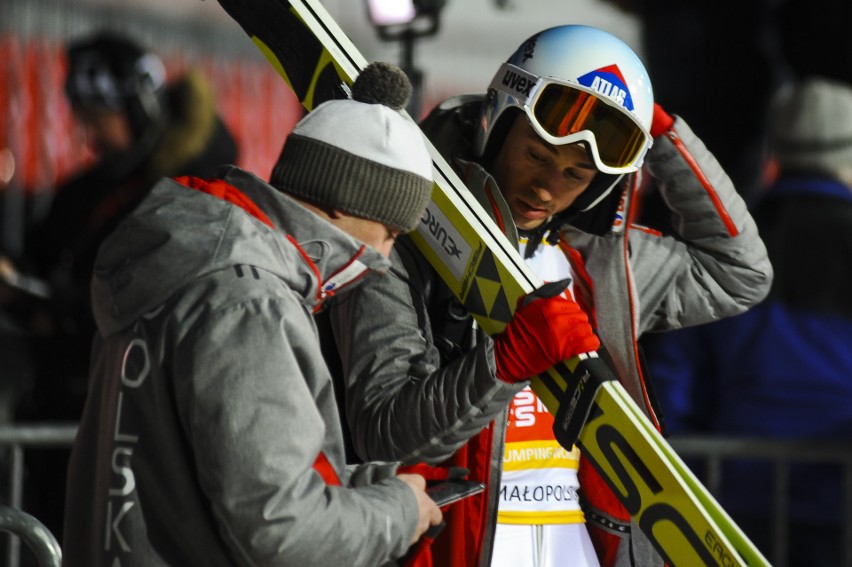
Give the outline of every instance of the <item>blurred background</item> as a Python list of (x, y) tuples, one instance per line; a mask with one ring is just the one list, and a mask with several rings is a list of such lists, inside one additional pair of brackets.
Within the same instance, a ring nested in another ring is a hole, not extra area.
[[(322, 3), (366, 59), (390, 61), (406, 68), (417, 88), (410, 111), (418, 119), (450, 95), (484, 92), (498, 67), (524, 39), (547, 27), (569, 23), (594, 25), (620, 37), (640, 55), (649, 70), (657, 101), (671, 113), (683, 116), (728, 172), (749, 205), (757, 200), (775, 173), (766, 156), (766, 136), (771, 97), (789, 82), (814, 73), (852, 84), (852, 1), (843, 0), (412, 0), (422, 35), (387, 37), (370, 17), (370, 0), (326, 0)], [(119, 31), (161, 56), (171, 79), (191, 68), (199, 69), (213, 86), (218, 111), (237, 143), (237, 164), (265, 179), (269, 174), (287, 134), (301, 117), (303, 108), (244, 33), (215, 0), (0, 0), (0, 256), (15, 260), (23, 253), (25, 233), (46, 216), (59, 185), (95, 159), (63, 93), (66, 63), (64, 48), (68, 41), (104, 29)], [(15, 340), (15, 333), (0, 310), (0, 434), (4, 423), (13, 423), (27, 388), (28, 356)], [(28, 471), (15, 456), (10, 473), (0, 469), (0, 482), (10, 482), (13, 503), (21, 504), (20, 488), (14, 486)], [(846, 565), (852, 565), (852, 535), (846, 538)], [(64, 483), (64, 469), (55, 469), (56, 484)], [(50, 516), (42, 516), (56, 533), (60, 528)], [(786, 562), (783, 550), (777, 547), (777, 566)], [(6, 446), (0, 443), (0, 465), (4, 464)], [(852, 489), (845, 508), (852, 509)], [(397, 7), (409, 0), (390, 0)], [(43, 484), (34, 490), (49, 492)], [(847, 517), (846, 534), (852, 533)]]
[[(238, 26), (214, 0), (4, 0), (0, 5), (0, 152), (7, 150), (0, 166), (0, 227), (0, 249), (14, 257), (21, 249), (25, 227), (44, 214), (52, 196), (51, 189), (90, 159), (62, 91), (66, 65), (62, 48), (67, 40), (105, 28), (122, 32), (158, 53), (165, 60), (170, 77), (176, 76), (191, 66), (201, 68), (215, 87), (220, 112), (238, 142), (240, 166), (264, 176), (268, 174), (285, 137), (302, 113), (298, 102)], [(454, 94), (484, 91), (501, 61), (526, 37), (557, 22), (587, 23), (607, 29), (641, 51), (638, 17), (600, 0), (530, 0), (450, 0), (427, 4), (440, 6), (435, 34), (418, 38), (407, 48), (402, 40), (383, 41), (369, 18), (367, 1), (331, 0), (323, 3), (367, 60), (384, 60), (401, 64), (406, 56), (423, 76), (417, 105), (424, 112), (444, 97)]]
[[(762, 133), (768, 95), (800, 68), (815, 66), (846, 79), (851, 75), (852, 49), (844, 39), (852, 4), (844, 0), (753, 0), (749, 2), (696, 0), (688, 3), (666, 0), (413, 0), (414, 6), (436, 20), (433, 32), (407, 43), (401, 39), (383, 40), (369, 14), (369, 0), (327, 0), (322, 3), (368, 60), (384, 60), (407, 65), (420, 81), (413, 114), (423, 114), (441, 100), (453, 94), (483, 92), (500, 63), (528, 36), (554, 24), (573, 23), (595, 25), (619, 36), (640, 54), (650, 71), (657, 98), (670, 112), (683, 115), (717, 156), (747, 196), (760, 185)], [(87, 159), (61, 89), (65, 66), (62, 48), (67, 40), (105, 27), (126, 33), (164, 58), (171, 77), (191, 66), (201, 67), (215, 86), (220, 112), (239, 143), (239, 165), (263, 175), (269, 171), (283, 139), (301, 115), (299, 105), (246, 36), (215, 0), (4, 0), (0, 5), (0, 153), (0, 183), (6, 186), (0, 197), (0, 248), (13, 255), (20, 250), (23, 227), (44, 211), (54, 186)], [(391, 5), (413, 1), (390, 0)]]

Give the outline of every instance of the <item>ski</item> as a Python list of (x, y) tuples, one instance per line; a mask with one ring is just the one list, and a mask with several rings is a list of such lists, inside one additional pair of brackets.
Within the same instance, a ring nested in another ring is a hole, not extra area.
[[(725, 512), (644, 415), (617, 380), (603, 380), (594, 397), (594, 402), (576, 443), (626, 507), (632, 518), (670, 566), (768, 566), (767, 560)], [(432, 200), (412, 238), (434, 268), (489, 335), (500, 332), (511, 317), (517, 299), (542, 284), (440, 154), (430, 145), (436, 179)], [(219, 4), (237, 22), (291, 88), (307, 111), (327, 100), (348, 97), (349, 87), (367, 62), (318, 0), (218, 0)], [(568, 411), (561, 402), (582, 391), (590, 375), (607, 371), (593, 352), (561, 363), (532, 380), (532, 388), (558, 420)]]

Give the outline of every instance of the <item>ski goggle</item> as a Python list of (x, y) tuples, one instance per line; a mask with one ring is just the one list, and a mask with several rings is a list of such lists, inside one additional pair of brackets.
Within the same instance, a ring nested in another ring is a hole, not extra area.
[(554, 145), (561, 145), (585, 141), (598, 169), (604, 173), (617, 174), (635, 171), (641, 164), (652, 141), (649, 134), (633, 116), (616, 103), (583, 86), (564, 82), (549, 78), (541, 78), (506, 62), (492, 81), (491, 87), (522, 101), (522, 107), (535, 131), (546, 141)]

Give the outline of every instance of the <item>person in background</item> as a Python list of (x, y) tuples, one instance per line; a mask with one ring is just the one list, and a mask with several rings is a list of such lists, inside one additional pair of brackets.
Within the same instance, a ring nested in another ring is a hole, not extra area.
[[(13, 421), (14, 413), (21, 395), (31, 380), (31, 359), (28, 350), (30, 346), (27, 336), (13, 318), (6, 311), (6, 305), (14, 302), (19, 279), (14, 264), (6, 257), (0, 254), (0, 367), (4, 368), (5, 377), (0, 386), (0, 424), (7, 424)], [(9, 148), (0, 147), (0, 195), (6, 189), (14, 174), (16, 166), (14, 155)], [(0, 457), (0, 463), (5, 462), (4, 457)], [(4, 481), (6, 475), (0, 475)]]
[[(848, 83), (812, 76), (785, 87), (776, 95), (771, 112), (769, 147), (771, 164), (779, 173), (754, 207), (754, 215), (776, 273), (768, 298), (750, 311), (726, 320), (651, 338), (645, 347), (670, 432), (790, 440), (834, 440), (845, 443), (852, 435), (852, 303), (847, 285), (852, 279), (852, 88)], [(788, 493), (791, 524), (787, 536), (788, 565), (834, 566), (842, 564), (842, 478), (839, 466), (805, 464), (792, 466)], [(771, 553), (770, 531), (774, 514), (772, 468), (767, 462), (738, 460), (725, 465), (719, 501), (760, 548)]]
[(48, 302), (39, 301), (31, 313), (31, 326), (42, 337), (40, 351), (51, 353), (40, 358), (36, 381), (30, 400), (21, 411), (27, 418), (78, 420), (85, 395), (89, 345), (94, 329), (88, 290), (95, 256), (102, 239), (138, 204), (160, 177), (179, 175), (212, 176), (220, 165), (236, 162), (237, 152), (235, 141), (217, 112), (214, 91), (200, 72), (192, 69), (168, 84), (163, 60), (130, 38), (112, 31), (102, 31), (70, 41), (66, 49), (68, 64), (64, 88), (74, 114), (94, 152), (94, 163), (58, 187), (45, 218), (28, 231), (21, 270), (46, 280), (52, 293)]
[[(662, 560), (603, 481), (577, 451), (561, 449), (552, 435), (552, 418), (528, 386), (528, 378), (572, 355), (603, 345), (601, 353), (640, 408), (658, 423), (636, 339), (646, 331), (678, 328), (740, 313), (760, 301), (768, 291), (772, 270), (750, 214), (727, 175), (682, 118), (670, 115), (654, 102), (650, 79), (638, 57), (623, 41), (600, 29), (568, 24), (541, 31), (524, 41), (498, 70), (485, 95), (459, 96), (443, 102), (422, 123), (423, 130), (543, 281), (570, 281), (560, 303), (521, 306), (503, 334), (486, 338), (408, 238), (402, 238), (393, 255), (391, 277), (374, 279), (331, 307), (330, 314), (346, 385), (346, 414), (359, 457), (429, 463), (468, 468), (470, 478), (488, 483), (488, 492), (456, 504), (447, 511), (447, 527), (432, 546), (435, 566), (662, 565)], [(667, 236), (632, 224), (633, 203), (644, 175), (656, 180), (677, 230)], [(530, 494), (550, 495), (536, 501)]]
[(96, 259), (92, 293), (98, 330), (92, 349), (91, 387), (69, 467), (63, 561), (68, 566), (238, 565), (333, 565), (374, 566), (402, 556), (427, 528), (441, 522), (441, 511), (426, 494), (423, 476), (397, 473), (395, 463), (369, 463), (350, 470), (345, 465), (341, 430), (330, 374), (322, 359), (313, 313), (330, 297), (345, 292), (371, 272), (385, 270), (395, 238), (414, 227), (429, 201), (432, 187), (432, 160), (418, 126), (401, 113), (412, 89), (401, 69), (384, 63), (367, 67), (353, 86), (353, 99), (325, 102), (302, 119), (288, 137), (268, 183), (232, 165), (215, 178), (163, 178), (104, 242)]
[[(102, 241), (140, 202), (159, 178), (177, 175), (213, 176), (219, 166), (237, 162), (237, 144), (218, 114), (214, 91), (200, 71), (192, 69), (169, 82), (162, 58), (124, 34), (105, 30), (68, 41), (65, 92), (75, 118), (93, 152), (93, 163), (58, 186), (45, 216), (28, 228), (21, 257), (8, 267), (15, 273), (41, 285), (37, 290), (9, 286), (4, 307), (28, 338), (32, 358), (30, 382), (23, 387), (14, 411), (17, 422), (74, 422), (80, 418), (87, 388), (90, 347), (95, 328), (89, 291), (95, 255)], [(61, 537), (63, 483), (58, 481), (67, 466), (68, 450), (48, 448), (29, 451), (27, 462), (29, 481), (24, 497), (28, 509)]]

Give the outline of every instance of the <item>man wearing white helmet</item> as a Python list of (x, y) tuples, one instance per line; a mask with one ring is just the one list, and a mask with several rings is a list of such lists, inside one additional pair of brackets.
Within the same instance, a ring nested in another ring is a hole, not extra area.
[[(470, 477), (489, 483), (487, 494), (455, 504), (446, 513), (448, 527), (431, 548), (436, 565), (606, 565), (662, 565), (662, 560), (606, 485), (576, 451), (561, 450), (552, 435), (552, 419), (528, 387), (527, 378), (560, 359), (552, 344), (561, 340), (561, 352), (581, 352), (592, 339), (600, 338), (603, 356), (637, 404), (659, 426), (636, 342), (642, 333), (694, 325), (745, 311), (766, 296), (772, 270), (753, 222), (729, 178), (681, 118), (672, 117), (654, 104), (651, 83), (640, 60), (624, 42), (596, 28), (569, 25), (547, 29), (527, 39), (498, 71), (485, 96), (461, 96), (444, 101), (421, 126), (543, 281), (571, 279), (564, 295), (572, 307), (543, 308), (537, 320), (520, 309), (503, 334), (489, 339), (476, 326), (409, 241), (399, 243), (392, 277), (378, 279), (356, 291), (357, 299), (334, 306), (332, 317), (347, 383), (347, 410), (354, 446), (362, 458), (429, 462), (468, 468)], [(677, 234), (668, 236), (634, 225), (636, 195), (645, 173), (658, 185), (670, 209)]]

